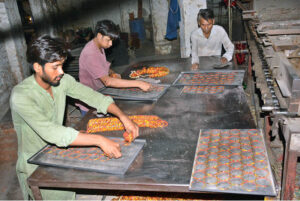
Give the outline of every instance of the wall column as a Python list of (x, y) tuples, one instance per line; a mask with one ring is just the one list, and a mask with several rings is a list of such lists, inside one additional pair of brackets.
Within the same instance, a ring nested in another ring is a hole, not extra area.
[(171, 42), (165, 39), (166, 30), (169, 6), (168, 0), (151, 0), (150, 7), (151, 7), (152, 15), (153, 38), (154, 44), (154, 45), (156, 53), (161, 55), (170, 54), (172, 47)]
[(60, 21), (57, 16), (59, 12), (59, 9), (57, 4), (56, 1), (35, 0), (29, 0), (30, 7), (32, 12), (34, 25), (36, 29), (38, 35), (43, 35), (45, 34), (53, 36), (58, 36), (58, 29), (60, 25)]
[(0, 0), (0, 58), (1, 56), (0, 65), (0, 121), (9, 109), (9, 99), (12, 87), (23, 80), (23, 79), (29, 75), (30, 71), (28, 65), (26, 61), (26, 45), (22, 27), (21, 19), (19, 13), (18, 7), (16, 1), (6, 0)]
[(208, 7), (207, 6), (206, 0), (178, 0), (179, 5), (181, 10), (180, 33), (180, 48), (181, 58), (186, 58), (190, 57), (191, 53), (191, 45), (190, 40), (191, 32), (197, 28), (198, 27), (197, 22), (197, 15), (200, 9), (203, 8), (203, 9)]

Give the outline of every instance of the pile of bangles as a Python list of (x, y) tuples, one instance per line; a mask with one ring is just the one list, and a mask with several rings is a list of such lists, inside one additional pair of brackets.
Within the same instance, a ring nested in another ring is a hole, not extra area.
[[(112, 201), (128, 201), (135, 200), (142, 201), (140, 200), (147, 201), (157, 201), (161, 200), (166, 201), (191, 201), (194, 199), (185, 198), (169, 197), (150, 196), (137, 196), (131, 195), (133, 196), (127, 195), (123, 195), (116, 198), (113, 198)], [(199, 200), (198, 198), (197, 200)]]
[(131, 78), (139, 78), (143, 76), (146, 76), (152, 78), (158, 77), (162, 77), (168, 75), (169, 73), (169, 69), (166, 67), (143, 67), (142, 69), (134, 71), (131, 71), (131, 72), (129, 76)]
[(200, 84), (204, 85), (205, 84), (222, 85), (227, 84), (231, 84), (234, 82), (236, 74), (238, 73), (234, 72), (226, 73), (218, 72), (214, 72), (212, 73), (199, 73), (189, 74), (185, 74), (181, 77), (180, 82), (183, 84)]
[(51, 150), (49, 147), (46, 151), (46, 154), (50, 154), (56, 156), (58, 156), (70, 159), (74, 159), (82, 161), (105, 161), (109, 160), (109, 156), (108, 158), (103, 151), (97, 147), (92, 147), (88, 149), (83, 150), (82, 148), (77, 148), (71, 147), (73, 148), (64, 149), (56, 147), (51, 147)]
[[(114, 117), (110, 117), (106, 118), (100, 118), (90, 119), (87, 126), (87, 132), (90, 133), (109, 131), (123, 130), (125, 129), (122, 123), (118, 118)], [(128, 117), (134, 122), (140, 127), (159, 128), (167, 127), (168, 126), (168, 122), (159, 118), (158, 116), (152, 115), (133, 115)]]
[(184, 93), (198, 94), (202, 94), (206, 93), (211, 94), (220, 93), (224, 91), (225, 87), (223, 86), (184, 86), (183, 90), (181, 91)]

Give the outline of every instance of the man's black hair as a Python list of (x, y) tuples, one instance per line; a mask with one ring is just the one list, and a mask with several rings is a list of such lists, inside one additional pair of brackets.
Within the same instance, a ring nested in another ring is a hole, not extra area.
[(110, 37), (111, 40), (115, 40), (115, 39), (119, 38), (119, 32), (120, 34), (119, 28), (118, 26), (114, 24), (111, 20), (101, 20), (103, 21), (98, 21), (95, 27), (95, 35), (96, 37), (99, 32), (101, 35)]
[(36, 63), (40, 64), (43, 68), (46, 63), (50, 63), (62, 60), (67, 58), (67, 53), (68, 55), (67, 49), (64, 42), (61, 40), (57, 38), (53, 38), (48, 35), (43, 35), (32, 41), (32, 43), (28, 45), (27, 52), (27, 61), (32, 64)]
[(200, 18), (202, 18), (206, 20), (207, 21), (210, 19), (214, 19), (214, 15), (213, 10), (209, 9), (201, 9), (200, 8), (197, 18), (198, 23), (200, 20)]

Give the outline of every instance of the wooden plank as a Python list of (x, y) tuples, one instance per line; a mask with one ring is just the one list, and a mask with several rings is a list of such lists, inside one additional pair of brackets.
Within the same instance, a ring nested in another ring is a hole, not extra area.
[(298, 46), (296, 45), (279, 45), (273, 44), (272, 46), (276, 52), (280, 51), (289, 50), (293, 50), (298, 48)]
[(239, 8), (243, 11), (247, 10), (246, 9), (242, 3), (243, 2), (241, 2), (238, 0), (236, 0), (236, 3)]
[(265, 33), (269, 35), (280, 35), (295, 34), (300, 34), (300, 29), (275, 29), (271, 30), (266, 30)]

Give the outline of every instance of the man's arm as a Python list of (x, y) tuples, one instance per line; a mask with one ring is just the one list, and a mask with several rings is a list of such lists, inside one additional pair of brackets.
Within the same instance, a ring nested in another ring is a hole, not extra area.
[(66, 127), (57, 123), (52, 121), (45, 113), (38, 103), (29, 95), (27, 95), (31, 93), (25, 93), (17, 89), (13, 91), (10, 101), (11, 108), (13, 114), (17, 115), (24, 120), (29, 127), (41, 138), (48, 143), (54, 144), (60, 147), (66, 147), (70, 145), (75, 146), (98, 146), (110, 157), (118, 158), (121, 157), (120, 146), (119, 144), (111, 140), (100, 135), (96, 135), (88, 134), (81, 133), (74, 129), (70, 127)]
[(68, 91), (67, 95), (80, 100), (84, 102), (90, 106), (96, 108), (98, 113), (99, 112), (106, 113), (108, 112), (113, 114), (119, 118), (124, 125), (125, 128), (128, 133), (132, 133), (134, 137), (138, 137), (138, 128), (128, 117), (128, 116), (123, 113), (114, 103), (112, 98), (108, 96), (105, 96), (100, 93), (95, 91), (89, 87), (86, 86), (76, 81), (75, 80), (75, 79), (68, 75), (63, 79), (67, 78), (66, 82), (64, 82), (68, 85), (67, 90)]
[[(68, 95), (75, 98), (79, 99), (83, 101), (91, 106), (96, 108), (98, 112), (108, 113), (108, 112), (117, 116), (124, 125), (125, 128), (128, 133), (132, 133), (135, 139), (139, 134), (139, 127), (135, 124), (116, 106), (111, 98), (107, 96), (103, 96), (103, 95), (84, 85), (80, 83), (75, 81), (73, 77), (68, 76)], [(76, 146), (97, 146), (101, 148), (109, 157), (115, 157), (117, 158), (121, 156), (120, 148), (118, 144), (112, 141), (111, 140), (100, 135), (94, 135), (82, 133), (79, 133), (76, 139), (72, 143), (71, 145)]]
[(74, 129), (70, 127), (66, 127), (56, 122), (49, 118), (49, 114), (46, 114), (50, 111), (45, 111), (40, 105), (41, 103), (36, 101), (35, 98), (36, 95), (33, 95), (29, 92), (23, 90), (23, 88), (15, 87), (11, 95), (10, 101), (10, 105), (13, 115), (15, 115), (17, 119), (27, 125), (22, 126), (25, 128), (28, 126), (27, 130), (29, 130), (29, 132), (33, 132), (46, 142), (50, 143), (55, 144), (60, 147), (65, 147), (72, 143), (77, 136), (79, 132)]
[(76, 139), (69, 145), (76, 146), (96, 146), (102, 149), (102, 150), (108, 157), (113, 158), (119, 158), (122, 156), (120, 146), (119, 144), (111, 140), (100, 135), (91, 134), (83, 133), (80, 132), (77, 136)]
[(129, 119), (127, 115), (126, 115), (113, 103), (111, 104), (110, 104), (107, 110), (109, 113), (113, 114), (119, 118), (123, 124), (126, 130), (126, 132), (131, 133), (132, 133), (134, 138), (138, 137), (139, 135), (139, 127)]
[[(111, 140), (100, 135), (96, 135), (83, 133), (79, 133), (76, 139), (70, 144), (73, 146), (97, 146), (101, 148), (110, 158), (118, 158), (122, 156), (120, 146), (119, 144)], [(134, 139), (139, 136), (139, 127), (129, 119), (127, 115), (126, 115), (113, 103), (112, 103), (107, 107), (107, 112), (108, 112), (118, 117), (123, 124), (127, 133), (132, 133)]]
[(117, 78), (112, 77), (108, 76), (104, 76), (99, 79), (104, 83), (105, 86), (109, 87), (122, 88), (133, 87), (137, 87), (144, 91), (148, 91), (151, 90), (152, 86), (150, 83), (138, 80), (128, 80)]
[(222, 55), (222, 57), (226, 58), (228, 63), (230, 60), (231, 62), (234, 51), (234, 46), (230, 39), (229, 38), (225, 30), (224, 29), (224, 34), (220, 35), (222, 36), (222, 43), (224, 47), (225, 51), (226, 50), (225, 54)]

